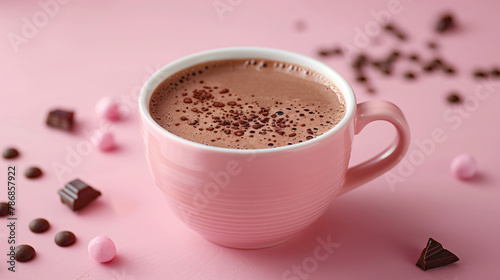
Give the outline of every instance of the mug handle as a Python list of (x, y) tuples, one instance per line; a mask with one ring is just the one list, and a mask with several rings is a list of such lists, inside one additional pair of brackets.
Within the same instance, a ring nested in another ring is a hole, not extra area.
[(410, 131), (406, 120), (401, 110), (395, 104), (381, 100), (371, 100), (357, 105), (357, 110), (354, 122), (354, 133), (357, 134), (369, 123), (373, 121), (382, 120), (387, 121), (394, 125), (397, 131), (397, 137), (392, 145), (374, 157), (366, 161), (348, 169), (345, 178), (343, 186), (337, 194), (339, 196), (383, 174), (400, 162), (408, 150), (410, 141)]

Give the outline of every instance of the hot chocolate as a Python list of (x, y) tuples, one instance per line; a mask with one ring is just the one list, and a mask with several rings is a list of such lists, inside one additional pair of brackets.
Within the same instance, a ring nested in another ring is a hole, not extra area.
[(344, 98), (338, 89), (328, 80), (318, 73), (301, 66), (282, 62), (256, 58), (254, 59), (236, 59), (205, 62), (188, 68), (171, 75), (156, 88), (150, 100), (150, 112), (153, 119), (166, 130), (178, 136), (191, 141), (211, 146), (240, 149), (263, 149), (291, 145), (312, 139), (328, 131), (341, 121), (345, 113)]

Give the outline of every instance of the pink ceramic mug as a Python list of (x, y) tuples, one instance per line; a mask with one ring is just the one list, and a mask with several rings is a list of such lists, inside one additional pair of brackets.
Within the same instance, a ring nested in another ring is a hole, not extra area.
[[(282, 242), (309, 225), (322, 215), (336, 197), (384, 173), (400, 161), (408, 149), (410, 136), (407, 123), (400, 109), (390, 102), (375, 100), (357, 104), (354, 93), (350, 86), (341, 76), (326, 65), (314, 59), (286, 51), (260, 48), (228, 48), (208, 51), (188, 56), (171, 63), (157, 72), (145, 83), (139, 98), (139, 108), (146, 156), (154, 181), (163, 193), (176, 216), (194, 230), (212, 242), (225, 246), (240, 248), (259, 248), (271, 246)], [(307, 67), (321, 74), (332, 81), (343, 94), (346, 104), (346, 114), (339, 124), (326, 133), (309, 141), (288, 146), (266, 149), (241, 150), (208, 146), (183, 139), (163, 129), (152, 118), (149, 112), (149, 100), (154, 90), (164, 79), (181, 70), (205, 61), (243, 58), (260, 58), (287, 62)], [(397, 139), (392, 145), (375, 157), (361, 164), (348, 169), (352, 142), (355, 134), (359, 133), (366, 124), (376, 120), (385, 120), (394, 125), (397, 131)]]

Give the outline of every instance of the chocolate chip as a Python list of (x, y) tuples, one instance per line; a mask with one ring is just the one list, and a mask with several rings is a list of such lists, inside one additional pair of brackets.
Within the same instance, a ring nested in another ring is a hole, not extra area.
[(461, 100), (460, 96), (456, 93), (451, 93), (447, 96), (446, 100), (450, 103), (454, 104), (459, 103), (461, 103)]
[(287, 136), (292, 137), (296, 136), (296, 133), (291, 133)]
[(15, 259), (20, 262), (25, 262), (29, 261), (35, 257), (36, 255), (36, 253), (33, 247), (29, 245), (24, 244), (16, 246), (15, 251)]
[(227, 104), (230, 106), (235, 106), (238, 104), (234, 101), (229, 101)]
[(188, 97), (186, 98), (184, 98), (183, 102), (186, 103), (192, 103), (192, 99)]
[(224, 103), (220, 102), (213, 102), (213, 106), (216, 107), (223, 107), (226, 105)]
[(51, 127), (67, 131), (71, 131), (73, 129), (74, 121), (74, 112), (61, 110), (57, 109), (59, 110), (54, 110), (49, 112), (46, 122), (46, 124), (50, 127)]
[(406, 72), (404, 75), (406, 79), (413, 80), (415, 78), (415, 74), (412, 72)]
[(243, 136), (244, 135), (244, 131), (240, 130), (239, 131), (235, 131), (234, 134), (234, 135), (239, 136)]
[(423, 70), (426, 72), (432, 72), (434, 69), (431, 65), (427, 65), (423, 67)]
[(0, 205), (0, 217), (2, 217), (8, 215), (9, 211), (9, 204), (5, 202), (1, 202)]
[(258, 129), (264, 126), (264, 124), (255, 124), (252, 126), (254, 129)]
[(406, 39), (406, 35), (402, 34), (403, 33), (398, 33), (397, 32), (396, 37), (402, 41), (405, 41)]
[(318, 54), (321, 56), (329, 56), (330, 54), (330, 52), (325, 50), (320, 50), (322, 51), (318, 51)]
[(310, 140), (314, 138), (313, 136), (308, 136), (307, 135), (306, 140)]
[(224, 93), (228, 93), (229, 91), (226, 87), (225, 89), (223, 89), (220, 91), (218, 92), (223, 94)]
[(437, 49), (438, 46), (437, 43), (430, 41), (432, 42), (428, 42), (427, 44), (428, 48), (433, 49)]
[(388, 24), (384, 26), (384, 29), (388, 31), (393, 31), (395, 29), (393, 25), (389, 24)]
[(310, 134), (314, 134), (314, 133), (311, 129), (307, 129), (307, 133)]
[(436, 25), (435, 30), (440, 33), (442, 33), (450, 30), (454, 28), (455, 26), (454, 19), (452, 15), (450, 14), (446, 14), (442, 16), (441, 16)]
[(485, 78), (487, 76), (486, 73), (480, 70), (476, 70), (473, 74), (476, 78)]
[(40, 233), (44, 232), (48, 230), (50, 226), (49, 222), (45, 219), (41, 218), (39, 218), (30, 222), (29, 227), (30, 230), (35, 233)]
[(19, 151), (14, 148), (10, 147), (6, 149), (2, 152), (2, 157), (6, 159), (11, 159), (15, 158), (19, 156)]
[(357, 76), (356, 79), (358, 82), (366, 82), (367, 80), (367, 78), (365, 76), (361, 75), (359, 76)]
[(25, 176), (28, 178), (32, 179), (40, 177), (42, 174), (42, 170), (40, 168), (36, 167), (29, 167), (25, 172)]
[(189, 119), (188, 118), (184, 116), (182, 116), (181, 115), (180, 120), (184, 121)]
[(75, 243), (76, 241), (76, 237), (72, 232), (68, 231), (62, 231), (58, 233), (55, 236), (54, 240), (57, 245), (62, 247), (66, 247), (71, 245)]
[(352, 64), (352, 67), (358, 69), (362, 67), (367, 64), (368, 60), (365, 54), (359, 54), (354, 60)]
[(388, 33), (393, 34), (397, 38), (402, 41), (405, 41), (406, 39), (406, 37), (401, 30), (400, 30), (393, 25), (392, 24), (388, 24), (384, 26), (384, 28)]
[(445, 73), (449, 74), (450, 75), (456, 74), (455, 73), (455, 69), (451, 67), (448, 67), (444, 69)]
[(413, 61), (419, 61), (419, 56), (417, 54), (413, 54), (409, 56), (409, 59)]

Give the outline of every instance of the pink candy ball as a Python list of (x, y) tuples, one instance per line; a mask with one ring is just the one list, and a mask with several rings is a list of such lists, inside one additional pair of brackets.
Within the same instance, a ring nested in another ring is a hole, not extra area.
[(116, 144), (115, 143), (113, 134), (110, 132), (102, 132), (102, 134), (96, 135), (96, 143), (95, 143), (100, 150), (103, 151), (110, 151), (116, 148)]
[(121, 116), (118, 104), (112, 97), (106, 97), (108, 96), (101, 98), (97, 103), (95, 109), (97, 114), (102, 117), (113, 121), (118, 120), (122, 117)]
[(111, 239), (106, 236), (101, 235), (96, 237), (90, 241), (88, 247), (88, 251), (91, 257), (97, 261), (101, 263), (109, 262), (115, 257), (116, 253), (116, 247), (114, 243)]
[(456, 178), (463, 180), (471, 179), (477, 172), (477, 167), (475, 159), (470, 155), (466, 154), (462, 154), (454, 158), (451, 164), (451, 171)]

